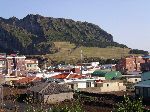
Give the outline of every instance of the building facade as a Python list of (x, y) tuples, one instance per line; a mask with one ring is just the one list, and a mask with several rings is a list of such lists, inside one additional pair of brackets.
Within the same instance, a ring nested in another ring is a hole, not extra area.
[(20, 76), (25, 76), (26, 75), (25, 66), (25, 58), (27, 57), (23, 56), (11, 55), (9, 56), (7, 56), (6, 61), (7, 75)]
[(0, 53), (0, 75), (5, 74), (6, 74), (6, 54), (4, 53)]
[(38, 60), (36, 59), (26, 59), (25, 62), (26, 71), (31, 72), (39, 72), (40, 70), (40, 68), (38, 66)]
[(146, 62), (145, 61), (141, 56), (129, 56), (131, 57), (122, 58), (119, 62), (116, 67), (117, 70), (125, 74), (128, 74), (128, 72), (139, 71), (141, 71), (141, 64)]
[(149, 99), (150, 97), (150, 71), (148, 72), (146, 72), (142, 73), (141, 78), (141, 82), (137, 83), (135, 86), (135, 96), (140, 97), (142, 97), (144, 99)]

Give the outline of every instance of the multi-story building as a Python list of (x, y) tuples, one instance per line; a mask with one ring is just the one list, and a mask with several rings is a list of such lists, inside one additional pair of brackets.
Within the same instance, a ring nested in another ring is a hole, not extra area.
[(131, 57), (122, 58), (119, 62), (116, 67), (118, 71), (122, 71), (120, 72), (127, 74), (125, 73), (136, 71), (141, 71), (141, 63), (145, 63), (145, 60), (140, 56), (129, 56)]
[(145, 61), (145, 63), (141, 63), (141, 70), (142, 72), (146, 72), (150, 71), (150, 56), (144, 56), (143, 58)]
[(24, 76), (26, 73), (25, 69), (26, 71), (25, 64), (25, 58), (27, 57), (24, 56), (10, 55), (9, 56), (8, 55), (6, 59), (7, 61), (6, 66), (7, 70), (7, 74), (9, 75), (20, 76)]
[(25, 62), (26, 71), (31, 72), (39, 72), (40, 70), (40, 68), (38, 66), (38, 60), (36, 59), (26, 59)]
[(4, 53), (0, 53), (0, 75), (5, 74), (6, 74), (6, 54)]

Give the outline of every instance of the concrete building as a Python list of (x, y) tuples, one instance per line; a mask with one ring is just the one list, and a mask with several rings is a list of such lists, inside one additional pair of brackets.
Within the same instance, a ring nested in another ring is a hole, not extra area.
[(70, 88), (74, 90), (83, 89), (84, 88), (85, 89), (91, 87), (95, 87), (95, 79), (92, 80), (88, 79), (90, 80), (86, 79), (77, 79), (79, 80), (75, 79), (77, 80), (74, 80), (70, 81), (72, 80), (68, 81), (70, 80), (65, 81), (65, 84), (67, 84), (69, 88)]
[(130, 57), (122, 58), (116, 66), (116, 69), (124, 74), (128, 74), (128, 72), (139, 71), (141, 71), (141, 64), (146, 62), (145, 61), (141, 56), (128, 56)]
[(7, 60), (6, 66), (7, 70), (7, 75), (21, 76), (25, 76), (26, 75), (25, 66), (25, 58), (27, 57), (23, 56), (12, 55), (8, 56), (7, 56), (6, 60)]
[(133, 83), (137, 83), (141, 81), (141, 75), (123, 75), (122, 77), (126, 78), (127, 82)]
[(97, 70), (95, 71), (90, 75), (93, 77), (97, 77), (99, 79), (103, 80), (107, 80), (118, 79), (122, 77), (122, 74), (118, 71), (109, 71), (101, 70)]
[(141, 71), (144, 72), (150, 71), (150, 56), (143, 56), (143, 58), (145, 61), (145, 63), (141, 63)]
[(104, 81), (100, 81), (96, 83), (96, 87), (100, 87), (100, 92), (107, 92), (120, 91), (126, 91), (126, 87), (123, 82), (124, 81), (118, 80), (106, 80)]
[(92, 87), (84, 89), (80, 89), (80, 91), (85, 91), (91, 93), (102, 93), (109, 92), (122, 91), (126, 91), (126, 87), (123, 82), (124, 81), (118, 80), (107, 80), (103, 81), (101, 80), (97, 80), (95, 84), (95, 87)]
[(135, 85), (135, 95), (139, 97), (143, 97), (145, 99), (150, 98), (150, 72), (146, 72), (142, 74), (141, 77), (141, 82), (139, 82), (139, 83)]
[(146, 99), (149, 98), (150, 98), (150, 80), (146, 80), (146, 81), (139, 82), (139, 83), (135, 85), (135, 95), (139, 97), (141, 97), (145, 99), (146, 97)]
[(4, 53), (0, 53), (0, 75), (5, 74), (6, 74), (6, 54)]
[(36, 59), (25, 59), (25, 63), (26, 71), (31, 72), (39, 72), (40, 70), (40, 68), (38, 66), (38, 60)]

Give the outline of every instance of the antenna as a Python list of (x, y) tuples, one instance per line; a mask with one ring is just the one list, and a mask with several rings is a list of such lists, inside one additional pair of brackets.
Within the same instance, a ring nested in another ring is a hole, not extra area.
[(81, 50), (81, 75), (82, 73), (82, 65), (83, 53), (82, 48)]

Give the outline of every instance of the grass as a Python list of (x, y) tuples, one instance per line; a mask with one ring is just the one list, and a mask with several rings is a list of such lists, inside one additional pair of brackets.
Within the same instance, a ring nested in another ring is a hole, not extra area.
[(90, 47), (84, 47), (82, 46), (75, 49), (73, 48), (77, 47), (73, 44), (68, 43), (70, 42), (54, 42), (55, 46), (60, 49), (60, 51), (54, 54), (49, 54), (45, 55), (45, 57), (53, 59), (59, 61), (65, 61), (67, 62), (74, 61), (74, 62), (80, 59), (81, 51), (81, 49), (83, 53), (83, 57), (99, 57), (105, 59), (118, 59), (124, 56), (127, 56), (131, 54), (127, 53), (131, 50), (128, 48), (111, 47), (106, 48)]

